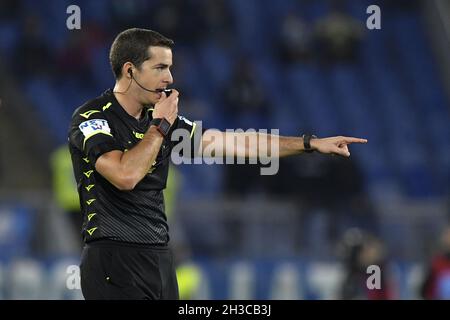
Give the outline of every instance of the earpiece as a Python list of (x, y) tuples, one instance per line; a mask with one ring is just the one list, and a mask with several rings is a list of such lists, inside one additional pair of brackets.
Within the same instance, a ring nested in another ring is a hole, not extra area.
[(133, 75), (132, 74), (132, 69), (130, 69), (132, 68), (128, 69), (128, 72), (132, 78)]

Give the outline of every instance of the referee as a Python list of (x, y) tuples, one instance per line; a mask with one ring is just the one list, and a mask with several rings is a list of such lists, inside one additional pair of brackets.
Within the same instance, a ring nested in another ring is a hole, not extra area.
[[(81, 259), (81, 287), (85, 299), (178, 299), (178, 288), (173, 257), (168, 245), (169, 239), (167, 220), (164, 210), (163, 190), (166, 186), (171, 151), (175, 144), (170, 138), (175, 129), (184, 129), (190, 132), (192, 151), (196, 146), (220, 148), (226, 156), (252, 157), (258, 155), (258, 143), (244, 143), (235, 147), (235, 138), (257, 134), (261, 139), (263, 134), (251, 133), (226, 133), (215, 130), (205, 130), (195, 135), (196, 124), (178, 115), (179, 92), (174, 89), (168, 97), (164, 90), (174, 82), (171, 74), (173, 41), (152, 30), (134, 28), (120, 32), (111, 46), (109, 58), (116, 81), (114, 88), (106, 91), (100, 96), (86, 102), (74, 112), (69, 131), (69, 144), (83, 215), (82, 233), (85, 244)], [(310, 151), (346, 156), (350, 155), (347, 145), (354, 142), (363, 143), (367, 140), (348, 137), (335, 137), (319, 139), (308, 134), (301, 137), (279, 137), (279, 156), (288, 156)], [(269, 140), (274, 136), (266, 135)]]

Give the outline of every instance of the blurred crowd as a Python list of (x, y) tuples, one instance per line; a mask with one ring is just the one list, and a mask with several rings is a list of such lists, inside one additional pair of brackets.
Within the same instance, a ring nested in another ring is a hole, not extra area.
[[(125, 2), (113, 0), (101, 17), (108, 16), (107, 21), (100, 20), (95, 15), (90, 19), (90, 13), (82, 6), (82, 28), (68, 33), (64, 39), (49, 39), (44, 16), (29, 9), (28, 3), (19, 1), (6, 1), (3, 5), (10, 14), (3, 18), (18, 21), (20, 26), (20, 36), (10, 58), (20, 80), (45, 77), (51, 83), (65, 82), (94, 93), (94, 88), (101, 90), (95, 74), (97, 59), (96, 53), (99, 48), (107, 48), (115, 35), (122, 30), (131, 26), (155, 29), (176, 41), (174, 64), (175, 86), (183, 92), (183, 103), (191, 118), (202, 119), (212, 113), (220, 114), (225, 120), (220, 124), (240, 128), (270, 128), (278, 109), (266, 88), (257, 75), (251, 54), (238, 53), (231, 63), (230, 75), (221, 83), (216, 93), (220, 98), (220, 104), (207, 106), (190, 90), (189, 63), (185, 48), (202, 48), (213, 42), (225, 50), (235, 51), (239, 44), (235, 35), (237, 27), (232, 14), (230, 4), (225, 1), (187, 1), (171, 0), (158, 3), (158, 10), (153, 10), (156, 5), (145, 1), (134, 0)], [(222, 190), (229, 196), (243, 198), (256, 193), (273, 197), (283, 197), (296, 200), (308, 212), (301, 217), (298, 224), (308, 230), (315, 211), (323, 208), (329, 220), (326, 241), (334, 242), (341, 231), (350, 225), (355, 226), (376, 228), (370, 205), (364, 195), (364, 183), (356, 163), (333, 158), (315, 157), (282, 159), (280, 173), (274, 177), (259, 176), (260, 166), (249, 165), (225, 166)], [(271, 51), (280, 64), (285, 67), (314, 60), (324, 64), (345, 62), (352, 63), (358, 56), (358, 47), (363, 38), (363, 24), (344, 12), (344, 1), (332, 1), (330, 13), (315, 21), (308, 22), (294, 10), (281, 17), (278, 27), (274, 32)], [(241, 176), (247, 177), (247, 184), (242, 184)], [(299, 124), (297, 134), (301, 134), (303, 125)], [(299, 239), (307, 247), (307, 239)], [(69, 105), (64, 108), (73, 109), (77, 106)]]

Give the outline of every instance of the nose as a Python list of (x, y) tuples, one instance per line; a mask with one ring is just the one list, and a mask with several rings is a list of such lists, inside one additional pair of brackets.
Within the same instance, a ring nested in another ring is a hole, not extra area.
[(165, 77), (164, 82), (170, 85), (171, 84), (173, 83), (173, 77), (170, 70), (167, 70), (167, 73)]

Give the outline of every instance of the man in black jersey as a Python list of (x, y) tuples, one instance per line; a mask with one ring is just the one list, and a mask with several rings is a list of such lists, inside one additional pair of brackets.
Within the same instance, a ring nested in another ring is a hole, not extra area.
[[(274, 136), (255, 133), (226, 133), (215, 130), (205, 130), (195, 135), (196, 124), (178, 115), (179, 92), (175, 90), (167, 97), (165, 90), (174, 81), (171, 74), (173, 41), (154, 31), (134, 28), (120, 33), (113, 42), (110, 52), (110, 62), (116, 81), (114, 88), (106, 91), (100, 96), (85, 103), (74, 112), (69, 132), (69, 145), (83, 213), (83, 226), (82, 231), (85, 244), (81, 260), (81, 285), (85, 299), (178, 299), (178, 288), (172, 254), (168, 247), (169, 238), (167, 221), (164, 210), (163, 190), (166, 185), (171, 151), (176, 144), (170, 137), (176, 129), (188, 130), (193, 152), (195, 146), (220, 148), (225, 156), (253, 157), (258, 155), (258, 143), (246, 142), (235, 147), (235, 138), (255, 134), (260, 138), (274, 139)], [(276, 137), (279, 142), (278, 156), (288, 156), (310, 151), (346, 156), (350, 155), (347, 145), (354, 142), (363, 143), (367, 140), (348, 137), (335, 137), (319, 139), (310, 134), (302, 137)]]

